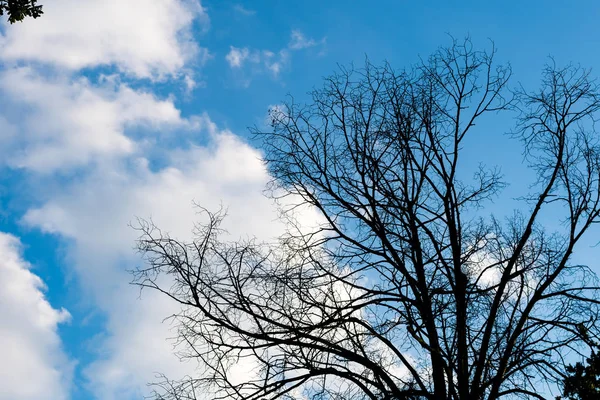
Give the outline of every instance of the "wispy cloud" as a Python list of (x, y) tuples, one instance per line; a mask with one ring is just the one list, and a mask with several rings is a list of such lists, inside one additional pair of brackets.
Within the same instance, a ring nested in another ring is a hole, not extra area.
[[(279, 77), (285, 67), (289, 67), (291, 60), (291, 52), (294, 52), (314, 47), (324, 46), (326, 42), (326, 37), (318, 40), (305, 36), (300, 30), (292, 30), (289, 43), (283, 48), (276, 52), (271, 50), (263, 50), (251, 49), (247, 47), (240, 47), (230, 46), (230, 51), (226, 54), (225, 58), (231, 69), (241, 71), (246, 63), (260, 68), (253, 70), (254, 73), (263, 71), (267, 71), (275, 78)], [(244, 76), (242, 80), (244, 86), (248, 86), (251, 80), (248, 76)]]
[(230, 51), (225, 57), (231, 68), (241, 68), (243, 64), (250, 54), (249, 48), (238, 48), (230, 45)]
[(287, 49), (283, 49), (276, 53), (269, 50), (257, 50), (246, 48), (248, 47), (240, 48), (230, 46), (230, 50), (225, 58), (231, 68), (237, 70), (241, 70), (245, 64), (251, 64), (258, 68), (253, 72), (259, 72), (262, 70), (268, 71), (273, 77), (278, 77), (283, 68), (288, 64), (289, 56)]
[(235, 4), (233, 8), (235, 12), (245, 16), (252, 16), (256, 14), (256, 12), (257, 11), (246, 8), (243, 5), (239, 4)]
[(322, 42), (318, 42), (311, 38), (307, 38), (301, 31), (297, 30), (292, 30), (291, 35), (291, 39), (288, 45), (289, 48), (293, 50), (298, 50), (313, 47), (318, 45)]

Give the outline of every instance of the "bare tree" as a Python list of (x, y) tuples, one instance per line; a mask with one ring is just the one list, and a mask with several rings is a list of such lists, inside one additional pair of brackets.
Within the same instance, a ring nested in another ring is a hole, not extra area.
[[(268, 192), (281, 203), (289, 231), (275, 244), (225, 240), (219, 227), (225, 213), (206, 213), (209, 221), (198, 226), (196, 238), (191, 244), (173, 239), (150, 224), (142, 224), (139, 246), (148, 263), (136, 273), (135, 283), (161, 291), (183, 306), (176, 318), (181, 356), (199, 361), (198, 377), (160, 383), (157, 398), (195, 399), (212, 392), (215, 398), (406, 399), (491, 399), (521, 397), (543, 399), (539, 384), (558, 382), (565, 376), (564, 356), (585, 352), (581, 334), (598, 335), (598, 282), (590, 268), (571, 262), (576, 244), (590, 227), (600, 220), (600, 149), (593, 122), (600, 107), (600, 90), (588, 71), (576, 66), (545, 68), (540, 91), (507, 90), (511, 67), (494, 63), (494, 51), (476, 51), (468, 40), (440, 50), (411, 70), (396, 72), (389, 65), (342, 71), (326, 79), (323, 88), (313, 91), (311, 103), (301, 106), (292, 100), (271, 112), (272, 130), (254, 130), (265, 151), (265, 162), (273, 178)], [(505, 187), (499, 169), (480, 167), (469, 180), (459, 166), (466, 136), (478, 133), (476, 123), (490, 113), (517, 111), (517, 124), (513, 132), (537, 178), (519, 209), (509, 218), (490, 217), (483, 207)], [(313, 206), (323, 219), (318, 229), (308, 230), (294, 217), (297, 205)], [(541, 222), (545, 217), (560, 221), (558, 230), (548, 231)], [(231, 369), (237, 363), (251, 371), (241, 378)]]

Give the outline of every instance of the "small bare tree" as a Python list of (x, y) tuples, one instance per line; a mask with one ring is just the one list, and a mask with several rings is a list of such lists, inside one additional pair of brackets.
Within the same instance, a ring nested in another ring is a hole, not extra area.
[[(440, 50), (411, 70), (398, 72), (387, 65), (340, 72), (326, 79), (323, 89), (315, 90), (308, 105), (291, 102), (271, 112), (272, 131), (254, 130), (265, 150), (265, 161), (272, 178), (270, 193), (288, 207), (281, 213), (290, 230), (275, 244), (223, 240), (219, 226), (225, 214), (207, 212), (208, 222), (199, 226), (195, 240), (188, 244), (171, 238), (149, 224), (143, 224), (139, 246), (148, 263), (136, 273), (135, 283), (158, 290), (183, 306), (176, 317), (181, 356), (199, 360), (198, 376), (161, 383), (157, 398), (196, 399), (212, 392), (214, 398), (265, 399), (272, 398), (349, 399), (493, 399), (517, 397), (543, 399), (538, 384), (558, 382), (565, 377), (564, 356), (585, 352), (581, 334), (598, 335), (598, 282), (589, 267), (571, 262), (576, 244), (592, 225), (600, 220), (600, 149), (593, 122), (600, 107), (600, 90), (588, 71), (573, 65), (562, 69), (550, 64), (544, 71), (541, 90), (531, 93), (521, 89), (513, 94), (506, 88), (512, 69), (494, 62), (494, 51), (476, 51), (468, 40)], [(519, 113), (513, 134), (522, 144), (526, 159), (538, 178), (512, 218), (500, 219), (488, 216), (483, 206), (505, 186), (498, 169), (479, 167), (471, 181), (459, 167), (465, 138), (477, 131), (476, 123), (489, 114), (510, 110)], [(308, 230), (293, 217), (296, 205), (307, 205), (319, 211), (322, 219), (318, 229)], [(550, 233), (540, 220), (550, 217), (562, 223)], [(237, 364), (251, 372), (237, 377), (231, 367)]]

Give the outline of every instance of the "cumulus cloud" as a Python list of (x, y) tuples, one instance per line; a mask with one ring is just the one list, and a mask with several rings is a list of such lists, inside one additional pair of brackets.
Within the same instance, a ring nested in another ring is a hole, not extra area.
[[(153, 171), (142, 157), (133, 166), (109, 173), (105, 170), (96, 170), (84, 179), (67, 187), (40, 207), (29, 211), (23, 219), (26, 224), (67, 239), (72, 244), (69, 253), (84, 288), (108, 317), (107, 334), (98, 344), (104, 356), (86, 368), (93, 392), (103, 399), (123, 398), (120, 394), (138, 395), (147, 382), (153, 380), (155, 372), (164, 372), (173, 377), (184, 376), (194, 365), (180, 363), (173, 354), (171, 343), (165, 339), (174, 335), (161, 320), (174, 312), (173, 304), (164, 298), (144, 291), (141, 301), (137, 301), (138, 290), (126, 284), (130, 279), (123, 269), (136, 267), (140, 262), (132, 248), (137, 233), (127, 225), (137, 217), (150, 218), (162, 229), (181, 239), (190, 239), (193, 226), (199, 217), (192, 201), (214, 211), (222, 205), (229, 209), (225, 227), (234, 238), (252, 236), (268, 240), (282, 233), (285, 227), (276, 221), (278, 212), (272, 201), (263, 196), (264, 186), (270, 178), (261, 159), (261, 153), (228, 131), (221, 131), (206, 115), (199, 117), (198, 125), (207, 139), (207, 145), (187, 147), (168, 151), (168, 165), (158, 170)], [(308, 221), (316, 218), (308, 211), (299, 217)]]
[[(42, 228), (72, 242), (65, 259), (76, 261), (75, 271), (88, 300), (108, 316), (107, 331), (90, 340), (98, 346), (97, 362), (83, 367), (90, 378), (90, 390), (97, 399), (138, 398), (157, 369), (176, 374), (181, 363), (172, 355), (172, 348), (165, 338), (170, 335), (160, 323), (172, 305), (158, 298), (140, 304), (137, 292), (131, 287), (123, 266), (134, 267), (137, 260), (132, 250), (134, 234), (127, 224), (135, 214), (146, 215), (148, 204), (162, 209), (161, 196), (144, 192), (146, 185), (162, 183), (176, 195), (180, 188), (169, 186), (171, 169), (152, 173), (145, 158), (138, 158), (161, 138), (157, 131), (189, 130), (203, 122), (183, 119), (172, 98), (160, 99), (150, 91), (137, 89), (123, 82), (148, 78), (155, 80), (177, 78), (191, 91), (196, 85), (193, 69), (211, 56), (192, 39), (191, 30), (194, 19), (206, 27), (209, 19), (197, 0), (158, 0), (149, 2), (138, 0), (55, 0), (44, 8), (44, 18), (15, 25), (0, 34), (0, 60), (5, 68), (0, 72), (1, 167), (22, 168), (25, 182), (29, 172), (46, 173), (38, 201), (45, 202)], [(68, 317), (68, 312), (54, 310), (44, 298), (42, 282), (18, 255), (18, 240), (9, 235), (0, 235), (0, 281), (10, 282), (0, 294), (0, 344), (0, 399), (67, 399), (74, 363), (70, 363), (61, 351), (57, 325)], [(115, 75), (103, 76), (94, 71), (88, 79), (81, 75), (82, 68), (113, 67)], [(34, 225), (36, 213), (32, 211), (24, 220)], [(59, 229), (50, 230), (51, 223), (60, 224)], [(82, 196), (86, 199), (79, 205), (76, 196)], [(70, 201), (79, 206), (70, 211)], [(103, 237), (109, 231), (113, 238)], [(191, 179), (184, 184), (193, 186)], [(50, 188), (59, 188), (58, 194)]]
[(0, 57), (5, 61), (23, 60), (40, 62), (71, 70), (102, 65), (115, 66), (120, 70), (135, 77), (154, 78), (176, 74), (188, 62), (198, 56), (204, 60), (207, 53), (194, 42), (191, 33), (192, 22), (197, 19), (205, 25), (209, 22), (206, 13), (197, 0), (85, 0), (54, 0), (44, 7), (44, 17), (36, 20), (27, 20), (6, 30), (6, 36), (0, 38)]
[(69, 319), (69, 314), (65, 309), (58, 310), (53, 308), (46, 299), (43, 292), (45, 286), (41, 279), (30, 271), (31, 266), (21, 257), (21, 245), (19, 239), (9, 234), (0, 232), (0, 280), (3, 286), (0, 292), (0, 313), (2, 320), (0, 327), (0, 343), (2, 343), (0, 362), (0, 400), (17, 399), (24, 400), (53, 399), (60, 400), (68, 398), (69, 384), (72, 366), (63, 352), (61, 342), (57, 332), (58, 324)]
[[(199, 47), (191, 35), (192, 22), (198, 19), (206, 27), (209, 19), (198, 0), (160, 0), (149, 2), (138, 0), (54, 0), (51, 7), (45, 7), (44, 18), (11, 26), (0, 39), (0, 57), (7, 67), (0, 74), (0, 90), (2, 106), (3, 144), (0, 154), (6, 165), (38, 172), (51, 173), (102, 161), (106, 162), (139, 152), (140, 143), (127, 134), (128, 130), (146, 128), (150, 131), (181, 125), (182, 121), (172, 99), (160, 99), (148, 92), (120, 83), (124, 73), (128, 77), (157, 79), (167, 76), (180, 78), (189, 93), (197, 84), (188, 63), (195, 57), (200, 64), (210, 57), (208, 51)], [(107, 66), (115, 66), (120, 73), (93, 82), (76, 74), (81, 68)], [(24, 62), (33, 61), (29, 67), (18, 67)]]
[[(45, 174), (49, 185), (61, 188), (57, 191), (46, 188), (22, 220), (27, 225), (58, 236), (67, 242), (67, 257), (87, 298), (106, 316), (105, 331), (91, 340), (98, 350), (95, 361), (82, 367), (94, 397), (105, 400), (141, 397), (156, 371), (175, 377), (182, 376), (195, 366), (179, 363), (167, 338), (174, 335), (161, 320), (174, 311), (171, 301), (147, 292), (139, 302), (137, 289), (128, 285), (130, 278), (125, 269), (134, 268), (140, 261), (133, 249), (136, 232), (127, 225), (137, 217), (150, 218), (163, 229), (180, 238), (188, 240), (198, 216), (192, 200), (212, 210), (224, 204), (230, 212), (225, 226), (233, 236), (255, 236), (265, 240), (279, 235), (285, 229), (277, 220), (276, 206), (261, 193), (270, 178), (261, 159), (261, 153), (230, 132), (221, 130), (205, 115), (189, 119), (182, 118), (172, 98), (162, 99), (150, 92), (133, 88), (132, 80), (180, 77), (189, 91), (197, 85), (191, 69), (210, 57), (192, 38), (191, 31), (194, 20), (206, 27), (209, 19), (197, 0), (55, 0), (44, 8), (44, 17), (12, 26), (0, 38), (0, 59), (6, 68), (0, 73), (2, 158), (7, 166)], [(0, 252), (8, 254), (0, 264), (0, 278), (4, 278), (3, 265), (11, 265), (6, 281), (23, 282), (19, 293), (29, 293), (25, 308), (32, 315), (24, 319), (10, 338), (24, 340), (0, 364), (14, 375), (6, 375), (0, 369), (0, 400), (6, 398), (66, 398), (69, 384), (69, 365), (61, 351), (56, 327), (68, 314), (54, 309), (44, 300), (41, 282), (18, 256), (18, 240), (0, 236)], [(258, 72), (278, 76), (289, 62), (290, 47), (274, 51), (232, 47), (225, 60), (238, 71), (249, 66)], [(158, 129), (191, 132), (201, 138), (202, 147), (179, 142), (180, 148), (153, 146)], [(97, 79), (80, 76), (83, 69), (107, 66), (117, 74)], [(38, 374), (43, 393), (14, 377), (26, 370)], [(21, 303), (0, 292), (0, 315)], [(150, 153), (161, 151), (161, 167), (152, 164)], [(317, 217), (308, 211), (299, 217), (312, 221)], [(65, 179), (55, 174), (60, 170), (72, 173)], [(2, 385), (4, 376), (10, 377), (13, 386)], [(28, 393), (14, 391), (17, 383)], [(0, 335), (8, 335), (1, 327)]]
[(18, 135), (11, 135), (3, 144), (3, 151), (9, 165), (47, 173), (64, 168), (84, 165), (101, 158), (117, 157), (133, 153), (137, 144), (125, 134), (125, 129), (141, 125), (156, 129), (184, 124), (172, 100), (160, 100), (150, 93), (133, 89), (126, 85), (107, 79), (103, 84), (94, 85), (84, 78), (55, 77), (50, 79), (29, 68), (18, 68), (0, 72), (0, 92), (12, 102), (11, 106), (18, 111), (12, 115), (29, 114), (21, 121), (8, 121), (19, 125), (22, 132)]
[(179, 378), (194, 373), (195, 363), (182, 363), (173, 353), (173, 341), (167, 339), (175, 336), (175, 332), (171, 331), (168, 321), (162, 322), (163, 319), (177, 311), (172, 302), (157, 293), (146, 291), (140, 296), (139, 291), (126, 284), (129, 277), (125, 274), (116, 277), (113, 273), (112, 278), (121, 278), (120, 283), (115, 280), (113, 289), (109, 292), (114, 298), (104, 297), (102, 307), (111, 311), (106, 335), (95, 340), (94, 345), (99, 349), (96, 360), (85, 367), (83, 373), (90, 391), (96, 399), (107, 400), (116, 400), (139, 399), (148, 394), (147, 384), (156, 381), (156, 373), (164, 373), (173, 378)]

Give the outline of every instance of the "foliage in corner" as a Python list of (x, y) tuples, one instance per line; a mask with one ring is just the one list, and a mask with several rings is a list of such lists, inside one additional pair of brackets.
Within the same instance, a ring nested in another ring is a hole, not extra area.
[(38, 5), (36, 0), (0, 0), (0, 16), (4, 16), (5, 12), (8, 16), (8, 21), (12, 24), (18, 21), (23, 21), (27, 17), (38, 18), (43, 14), (42, 5)]
[(592, 348), (591, 355), (586, 359), (586, 363), (578, 362), (574, 365), (570, 365), (566, 367), (567, 376), (565, 378), (563, 384), (563, 393), (564, 397), (557, 397), (557, 400), (594, 400), (600, 398), (600, 342), (589, 341)]

